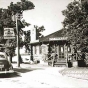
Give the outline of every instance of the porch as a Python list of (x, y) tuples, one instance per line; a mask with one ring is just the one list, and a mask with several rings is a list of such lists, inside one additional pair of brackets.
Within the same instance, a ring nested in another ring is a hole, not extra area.
[(43, 61), (47, 61), (50, 66), (52, 62), (53, 63), (52, 66), (55, 65), (53, 66), (58, 65), (65, 65), (66, 67), (67, 63), (67, 60), (69, 52), (70, 53), (72, 53), (72, 49), (71, 45), (67, 42), (67, 37), (63, 37), (63, 35), (61, 34), (63, 30), (60, 30), (56, 32), (47, 36), (43, 37), (39, 39), (39, 42), (32, 44), (31, 43), (32, 49), (32, 53), (33, 59), (39, 58), (41, 60), (42, 58)]

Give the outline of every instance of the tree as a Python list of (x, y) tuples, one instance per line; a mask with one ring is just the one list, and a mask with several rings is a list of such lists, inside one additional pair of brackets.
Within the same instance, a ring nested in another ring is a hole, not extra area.
[(62, 12), (65, 17), (64, 21), (63, 22), (63, 35), (68, 37), (68, 40), (70, 43), (75, 45), (77, 49), (81, 50), (82, 51), (88, 52), (88, 4), (87, 0), (84, 0), (84, 1), (80, 3), (79, 1), (74, 0), (74, 1), (70, 3), (67, 5), (67, 9), (63, 10)]
[[(25, 0), (21, 0), (21, 2), (17, 2), (15, 5), (12, 1), (10, 4), (11, 5), (7, 7), (9, 8), (7, 9), (0, 8), (0, 34), (4, 35), (3, 34), (3, 28), (6, 27), (14, 27), (15, 29), (16, 25), (15, 19), (13, 22), (12, 16), (14, 15), (15, 16), (18, 12), (20, 15), (24, 12), (22, 11), (34, 9), (35, 6), (34, 5), (32, 2)], [(21, 23), (20, 19), (18, 22), (19, 30), (23, 27), (21, 24)], [(26, 25), (22, 24), (25, 26), (27, 25), (28, 26), (28, 22), (27, 24), (25, 21), (24, 19), (22, 23), (25, 23)]]
[[(5, 50), (4, 51), (7, 55), (8, 57), (9, 55), (9, 59), (11, 63), (12, 61), (12, 57), (14, 56), (15, 52), (16, 44), (15, 40), (7, 40), (5, 44), (6, 46)], [(8, 45), (9, 45), (9, 46), (8, 47)]]
[(41, 32), (45, 31), (45, 30), (44, 26), (37, 27), (39, 26), (34, 25), (34, 27), (36, 30), (36, 39), (38, 39), (42, 37), (44, 37)]
[(18, 2), (15, 4), (14, 5), (12, 1), (10, 4), (10, 6), (8, 6), (8, 8), (10, 11), (11, 13), (12, 11), (12, 14), (16, 15), (14, 14), (19, 13), (20, 13), (20, 14), (24, 12), (22, 11), (34, 9), (35, 6), (34, 5), (31, 1), (23, 0), (20, 1), (22, 2)]
[[(0, 36), (3, 36), (4, 29), (5, 27), (9, 27), (14, 28), (16, 34), (16, 21), (12, 19), (13, 15), (15, 17), (17, 13), (21, 16), (23, 12), (23, 11), (28, 10), (34, 9), (34, 7), (35, 7), (33, 3), (27, 0), (21, 0), (21, 2), (18, 2), (14, 4), (15, 3), (11, 2), (7, 9), (0, 8)], [(28, 25), (25, 21), (25, 19), (22, 23), (19, 16), (18, 25), (18, 30), (20, 34), (20, 37), (22, 32), (21, 28), (22, 28), (29, 25), (29, 23)], [(10, 48), (12, 47), (7, 47), (10, 49), (8, 50), (9, 49), (5, 50), (8, 52), (6, 53), (10, 53), (7, 55), (10, 55), (12, 53)], [(13, 47), (16, 42), (15, 38), (14, 40), (10, 40), (13, 45)], [(7, 40), (8, 42), (8, 39), (3, 39), (5, 42), (5, 44)], [(15, 46), (14, 48), (16, 48)], [(1, 40), (2, 42), (2, 39)]]

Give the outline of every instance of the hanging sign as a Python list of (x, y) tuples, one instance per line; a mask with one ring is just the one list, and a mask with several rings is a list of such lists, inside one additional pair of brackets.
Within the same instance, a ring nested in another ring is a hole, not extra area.
[(12, 28), (4, 28), (4, 39), (14, 39), (15, 37), (14, 29)]

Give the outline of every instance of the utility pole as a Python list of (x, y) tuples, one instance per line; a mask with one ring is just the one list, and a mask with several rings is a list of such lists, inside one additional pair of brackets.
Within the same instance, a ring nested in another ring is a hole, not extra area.
[(19, 56), (20, 58), (19, 53), (20, 55), (19, 46), (19, 37), (18, 24), (18, 16), (19, 14), (17, 12), (16, 17), (16, 24), (17, 36), (17, 66), (20, 67), (20, 59)]

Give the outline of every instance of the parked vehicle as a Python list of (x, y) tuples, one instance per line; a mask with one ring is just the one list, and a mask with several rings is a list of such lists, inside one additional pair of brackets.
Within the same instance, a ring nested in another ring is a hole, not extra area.
[(2, 73), (6, 73), (4, 74), (9, 73), (15, 72), (13, 70), (13, 66), (12, 65), (8, 60), (7, 56), (4, 52), (0, 52), (0, 75)]

